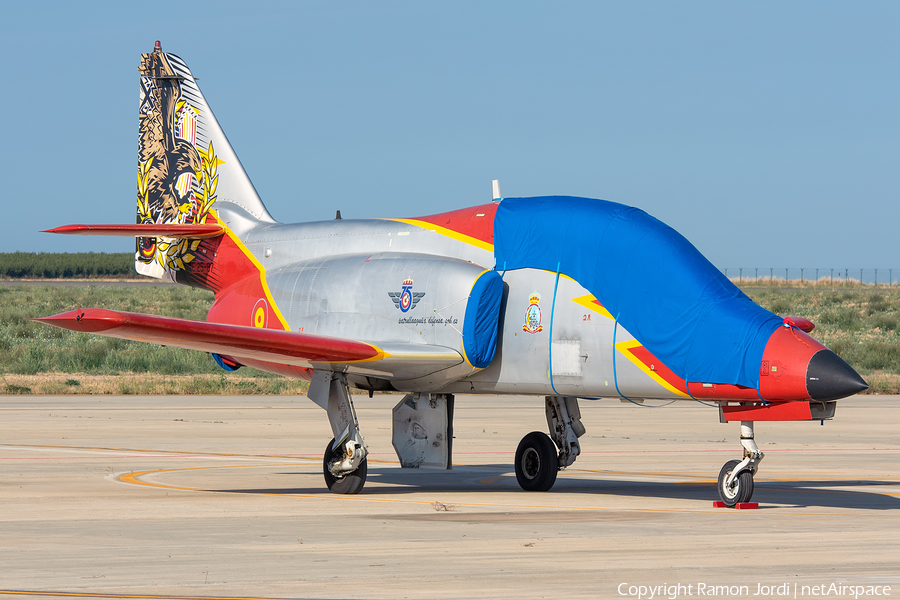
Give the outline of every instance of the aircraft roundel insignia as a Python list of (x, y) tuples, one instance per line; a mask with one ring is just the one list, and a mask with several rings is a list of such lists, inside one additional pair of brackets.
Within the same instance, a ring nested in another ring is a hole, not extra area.
[(263, 299), (261, 299), (256, 302), (252, 312), (252, 326), (259, 328), (265, 328), (267, 323), (267, 302)]

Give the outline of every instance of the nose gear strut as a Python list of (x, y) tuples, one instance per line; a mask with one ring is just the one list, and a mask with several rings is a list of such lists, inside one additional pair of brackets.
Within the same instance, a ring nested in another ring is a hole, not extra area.
[(741, 441), (744, 451), (743, 460), (730, 460), (721, 469), (718, 479), (718, 490), (720, 498), (726, 506), (732, 507), (739, 503), (750, 502), (754, 489), (754, 483), (753, 478), (757, 472), (759, 463), (764, 457), (754, 440), (754, 421), (741, 421)]

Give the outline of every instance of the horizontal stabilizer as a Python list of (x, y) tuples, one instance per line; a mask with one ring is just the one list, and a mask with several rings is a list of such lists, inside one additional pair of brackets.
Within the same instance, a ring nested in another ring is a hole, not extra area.
[(135, 237), (198, 238), (211, 238), (225, 234), (225, 225), (217, 224), (150, 224), (100, 224), (88, 225), (80, 224), (66, 225), (43, 231), (42, 232), (59, 234), (103, 236)]
[(421, 376), (462, 363), (461, 354), (449, 348), (422, 344), (390, 343), (375, 345), (361, 341), (303, 333), (109, 310), (92, 308), (74, 310), (52, 316), (32, 320), (74, 331), (195, 350), (229, 356), (239, 362), (245, 359), (308, 367), (407, 379)]

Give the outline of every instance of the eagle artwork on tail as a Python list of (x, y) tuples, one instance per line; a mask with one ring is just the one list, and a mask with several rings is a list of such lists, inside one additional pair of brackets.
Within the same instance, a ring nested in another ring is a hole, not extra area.
[[(186, 139), (188, 132), (184, 130), (193, 125), (193, 119), (185, 119), (183, 113), (192, 111), (182, 97), (181, 82), (184, 78), (175, 72), (162, 52), (142, 54), (139, 70), (141, 74), (141, 103), (139, 113), (139, 143), (138, 202), (137, 223), (150, 224), (192, 223), (196, 214), (192, 192), (194, 179), (202, 180), (202, 163), (200, 155), (192, 142)], [(156, 238), (138, 238), (137, 243), (137, 259), (148, 265), (154, 261), (157, 248)]]

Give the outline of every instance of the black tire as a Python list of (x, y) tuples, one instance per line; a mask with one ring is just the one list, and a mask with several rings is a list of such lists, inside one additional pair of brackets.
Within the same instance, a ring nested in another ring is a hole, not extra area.
[(521, 488), (527, 491), (547, 491), (552, 488), (556, 480), (558, 472), (558, 460), (556, 447), (548, 435), (538, 431), (527, 434), (518, 445), (515, 457), (515, 470), (517, 480)]
[(752, 497), (754, 489), (753, 473), (746, 469), (739, 474), (731, 489), (726, 489), (725, 485), (725, 481), (728, 476), (741, 461), (737, 460), (732, 460), (725, 463), (719, 473), (717, 487), (720, 498), (725, 505), (729, 507), (733, 507), (739, 503), (749, 502)]
[(328, 444), (324, 455), (323, 464), (323, 472), (326, 485), (331, 492), (338, 494), (358, 494), (363, 488), (366, 480), (367, 470), (367, 459), (365, 457), (357, 469), (340, 477), (335, 477), (331, 472), (329, 468), (329, 464), (341, 451), (333, 451), (334, 437)]

